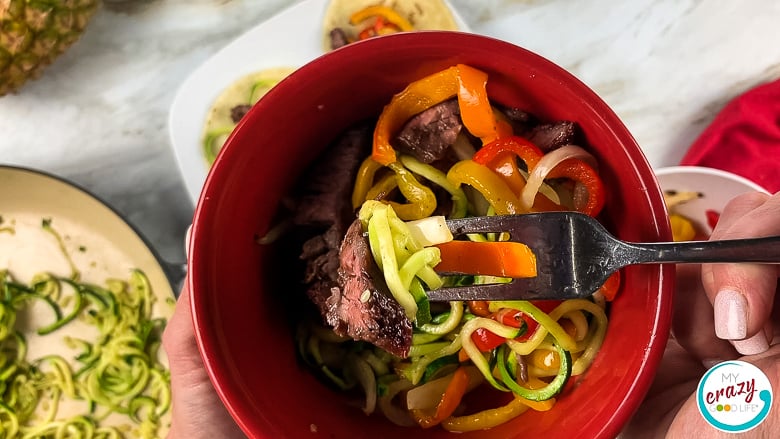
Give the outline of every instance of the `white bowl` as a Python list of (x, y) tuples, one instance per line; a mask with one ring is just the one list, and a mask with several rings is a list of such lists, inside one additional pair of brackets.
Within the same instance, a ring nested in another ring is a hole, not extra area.
[[(168, 124), (169, 136), (180, 171), (192, 202), (196, 204), (209, 170), (209, 165), (204, 155), (202, 143), (203, 128), (209, 110), (215, 98), (228, 86), (236, 80), (248, 74), (270, 68), (288, 67), (297, 68), (324, 54), (323, 50), (322, 21), (330, 0), (304, 0), (283, 10), (276, 15), (260, 23), (217, 52), (190, 74), (177, 91), (170, 109)], [(468, 25), (449, 2), (445, 1), (452, 13), (458, 27), (461, 31), (470, 32)], [(291, 29), (295, 29), (295, 38), (290, 38)]]
[(659, 185), (664, 192), (675, 190), (679, 192), (699, 192), (701, 196), (674, 207), (675, 212), (690, 219), (699, 230), (710, 234), (712, 230), (707, 219), (707, 211), (711, 210), (720, 213), (729, 201), (740, 194), (755, 191), (769, 193), (768, 191), (756, 183), (742, 176), (729, 172), (713, 168), (694, 166), (672, 166), (655, 170)]

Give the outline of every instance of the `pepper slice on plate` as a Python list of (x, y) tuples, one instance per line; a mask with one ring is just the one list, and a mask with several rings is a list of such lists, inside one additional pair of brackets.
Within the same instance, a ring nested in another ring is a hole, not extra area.
[(402, 31), (413, 31), (414, 29), (407, 19), (391, 8), (383, 5), (371, 5), (352, 14), (349, 20), (351, 24), (356, 26), (372, 18), (375, 19), (374, 23), (364, 28), (359, 34), (358, 39), (361, 40), (380, 35)]

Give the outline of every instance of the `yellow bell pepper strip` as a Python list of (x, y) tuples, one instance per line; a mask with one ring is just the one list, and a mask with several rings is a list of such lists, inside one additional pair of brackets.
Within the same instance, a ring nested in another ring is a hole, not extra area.
[(365, 200), (374, 200), (378, 201), (386, 199), (390, 193), (397, 187), (397, 182), (395, 174), (391, 173), (382, 177), (375, 185), (371, 187), (365, 197)]
[(691, 221), (683, 216), (678, 214), (670, 214), (669, 219), (671, 227), (673, 239), (675, 241), (689, 241), (694, 239), (696, 235), (696, 231)]
[(431, 189), (420, 183), (412, 173), (397, 162), (393, 162), (388, 165), (396, 174), (396, 182), (400, 191), (409, 203), (390, 202), (397, 216), (406, 221), (420, 219), (431, 216), (436, 209), (437, 203), (435, 195)]
[(460, 403), (467, 389), (469, 379), (465, 368), (461, 365), (455, 372), (435, 410), (434, 415), (428, 415), (422, 410), (411, 410), (412, 418), (423, 428), (429, 428), (438, 425), (443, 421), (451, 416)]
[(358, 209), (366, 199), (367, 193), (373, 185), (373, 182), (377, 171), (382, 168), (382, 165), (373, 160), (371, 157), (367, 157), (361, 164), (356, 177), (352, 195), (352, 203), (353, 209)]
[(455, 184), (467, 184), (473, 187), (480, 192), (495, 210), (496, 214), (501, 215), (526, 213), (522, 208), (519, 199), (503, 180), (503, 179), (490, 169), (471, 160), (461, 160), (451, 167), (447, 174), (447, 178)]
[(389, 24), (401, 31), (413, 31), (414, 29), (410, 22), (396, 11), (389, 7), (381, 5), (372, 5), (353, 13), (350, 17), (350, 24), (356, 26), (375, 16), (379, 25), (375, 24), (371, 27), (378, 33), (381, 29)]
[(536, 257), (532, 251), (527, 245), (517, 242), (508, 241), (486, 242), (477, 242), (465, 240), (455, 240), (436, 245), (440, 252), (440, 261), (434, 268), (437, 272), (458, 273), (518, 278), (536, 277), (537, 273)]
[(605, 188), (603, 183), (596, 170), (584, 161), (574, 158), (569, 158), (560, 163), (547, 174), (547, 179), (562, 178), (568, 178), (583, 185), (587, 191), (587, 200), (579, 200), (575, 195), (574, 204), (575, 210), (593, 217), (597, 216), (603, 208), (605, 203)]
[(411, 83), (402, 91), (393, 96), (390, 103), (383, 109), (374, 131), (372, 158), (380, 164), (387, 165), (396, 161), (396, 153), (390, 143), (391, 137), (413, 116), (435, 105), (457, 95), (464, 126), (475, 135), (484, 136), (483, 144), (495, 139), (506, 132), (508, 125), (498, 123), (488, 99), (486, 88), (487, 74), (467, 65), (459, 64)]
[[(549, 411), (556, 404), (556, 398), (552, 398), (542, 401), (532, 401), (515, 394), (514, 396), (506, 405), (492, 409), (489, 409), (468, 415), (450, 417), (442, 422), (442, 427), (447, 430), (453, 432), (462, 432), (482, 430), (491, 428), (507, 422), (528, 410), (529, 408), (536, 411)], [(527, 384), (530, 389), (540, 389), (546, 386), (547, 383), (535, 377), (530, 377)]]
[(441, 424), (444, 429), (451, 432), (463, 432), (483, 430), (491, 428), (508, 422), (528, 410), (530, 408), (521, 397), (513, 397), (506, 405), (493, 409), (489, 409), (468, 415), (460, 416), (453, 416), (446, 419)]

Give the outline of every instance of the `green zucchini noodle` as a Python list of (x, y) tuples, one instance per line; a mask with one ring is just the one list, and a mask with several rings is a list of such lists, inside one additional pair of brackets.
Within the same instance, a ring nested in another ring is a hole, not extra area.
[[(0, 438), (157, 438), (167, 430), (167, 422), (164, 418), (171, 406), (170, 376), (161, 351), (161, 335), (167, 320), (153, 316), (155, 298), (146, 275), (141, 270), (133, 270), (127, 280), (109, 279), (102, 287), (44, 273), (34, 276), (29, 286), (15, 281), (7, 271), (0, 270)], [(64, 344), (72, 353), (72, 357), (57, 353), (33, 358), (29, 355), (25, 329), (18, 325), (32, 309), (48, 308), (52, 320), (34, 329), (31, 336), (44, 337), (47, 344)], [(69, 324), (84, 325), (76, 334), (66, 335)], [(81, 413), (74, 411), (73, 407), (81, 407)]]

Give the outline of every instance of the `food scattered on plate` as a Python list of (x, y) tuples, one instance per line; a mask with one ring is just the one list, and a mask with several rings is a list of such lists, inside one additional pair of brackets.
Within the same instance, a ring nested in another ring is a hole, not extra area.
[[(704, 197), (704, 193), (693, 191), (680, 191), (669, 189), (663, 192), (665, 202), (669, 211), (669, 218), (674, 241), (688, 241), (696, 239), (706, 239), (708, 236), (708, 232), (700, 228), (694, 221), (683, 214), (677, 213), (677, 207), (689, 201)], [(713, 229), (719, 215), (715, 210), (709, 210), (714, 221), (709, 227)]]
[(293, 71), (295, 67), (277, 67), (266, 69), (243, 76), (226, 87), (214, 101), (208, 112), (203, 133), (203, 147), (204, 155), (209, 166), (213, 163), (217, 155), (232, 131), (238, 123), (254, 104), (272, 88)]
[(325, 51), (333, 50), (353, 42), (376, 36), (405, 31), (424, 30), (459, 30), (455, 17), (447, 4), (442, 0), (332, 0), (329, 4), (324, 16), (323, 29), (323, 47)]
[[(253, 27), (211, 57), (190, 75), (178, 90), (171, 106), (168, 125), (173, 149), (192, 202), (197, 201), (210, 167), (235, 126), (231, 113), (237, 106), (234, 116), (240, 116), (253, 102), (250, 91), (245, 91), (236, 102), (215, 102), (232, 87), (239, 88), (243, 77), (276, 71), (277, 82), (293, 70), (331, 50), (329, 35), (330, 31), (328, 17), (337, 20), (336, 10), (348, 14), (343, 20), (346, 24), (353, 13), (360, 12), (367, 17), (361, 25), (365, 27), (381, 28), (381, 33), (387, 33), (394, 25), (376, 23), (381, 14), (369, 8), (378, 7), (395, 10), (415, 28), (424, 29), (436, 28), (469, 31), (468, 25), (445, 0), (405, 1), (388, 2), (383, 0), (347, 2), (326, 0), (302, 0)], [(214, 121), (210, 120), (215, 107), (222, 108)], [(289, 29), (295, 29), (296, 38), (289, 38)], [(403, 15), (404, 11), (412, 11), (407, 15)]]

